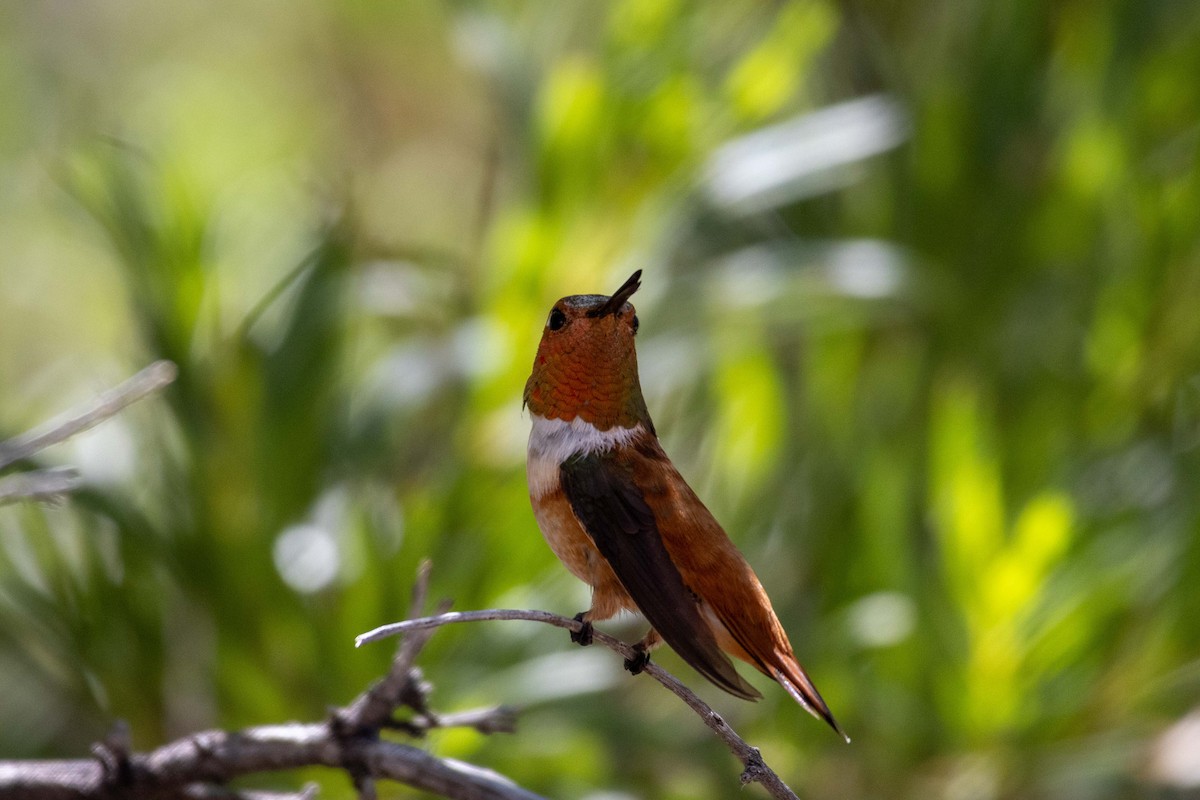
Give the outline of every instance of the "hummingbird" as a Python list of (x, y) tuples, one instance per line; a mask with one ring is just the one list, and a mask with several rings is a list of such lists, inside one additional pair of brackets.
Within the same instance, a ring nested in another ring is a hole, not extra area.
[(799, 661), (757, 575), (720, 525), (677, 470), (661, 446), (641, 390), (634, 344), (640, 321), (629, 299), (641, 287), (639, 269), (612, 295), (573, 295), (558, 300), (549, 312), (523, 398), (533, 420), (527, 453), (527, 479), (535, 519), (548, 545), (568, 570), (592, 588), (591, 608), (574, 616), (583, 626), (570, 637), (581, 646), (592, 643), (593, 622), (609, 619), (624, 610), (640, 612), (652, 626), (624, 667), (636, 675), (646, 667), (652, 650), (664, 641), (707, 680), (737, 697), (755, 701), (762, 695), (738, 673), (728, 655), (743, 660), (780, 684), (801, 706), (849, 741)]

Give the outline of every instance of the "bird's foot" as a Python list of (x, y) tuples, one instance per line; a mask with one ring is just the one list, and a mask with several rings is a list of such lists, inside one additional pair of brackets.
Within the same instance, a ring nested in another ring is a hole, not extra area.
[(593, 642), (593, 626), (591, 622), (584, 619), (586, 612), (581, 612), (573, 617), (574, 620), (582, 623), (581, 629), (577, 631), (571, 631), (570, 634), (571, 641), (581, 646), (590, 646)]
[(633, 675), (637, 675), (643, 672), (645, 668), (650, 662), (650, 653), (644, 649), (635, 645), (635, 653), (634, 657), (624, 660), (624, 667)]

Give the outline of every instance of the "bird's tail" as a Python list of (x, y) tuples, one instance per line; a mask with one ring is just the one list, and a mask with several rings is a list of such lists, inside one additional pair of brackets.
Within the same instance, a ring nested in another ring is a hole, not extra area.
[(793, 658), (782, 660), (783, 666), (772, 666), (770, 674), (800, 705), (816, 718), (823, 720), (833, 728), (847, 743), (851, 741), (834, 718), (827, 705), (799, 663)]

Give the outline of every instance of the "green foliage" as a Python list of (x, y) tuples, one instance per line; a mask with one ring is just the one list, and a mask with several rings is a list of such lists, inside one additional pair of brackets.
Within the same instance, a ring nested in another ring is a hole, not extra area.
[[(118, 717), (129, 720), (139, 747), (200, 728), (317, 718), (364, 687), (389, 661), (387, 646), (353, 650), (353, 635), (402, 615), (417, 561), (433, 558), (435, 591), (461, 608), (519, 606), (575, 613), (588, 599), (536, 534), (524, 485), (521, 391), (547, 309), (562, 294), (611, 291), (635, 266), (644, 269), (639, 354), (646, 395), (667, 450), (757, 568), (806, 666), (855, 743), (848, 748), (769, 685), (756, 706), (719, 695), (666, 652), (660, 660), (694, 684), (804, 797), (1121, 797), (1171, 791), (1153, 759), (1158, 735), (1200, 702), (1200, 490), (1200, 249), (1196, 119), (1200, 117), (1200, 14), (1186, 3), (865, 4), (704, 2), (343, 4), (84, 5), (68, 23), (37, 3), (0, 14), (0, 241), (0, 429), (15, 434), (157, 357), (176, 361), (181, 377), (169, 391), (45, 458), (82, 465), (88, 487), (61, 507), (0, 507), (0, 756), (78, 756)], [(646, 797), (725, 797), (736, 791), (736, 764), (685, 709), (602, 653), (573, 649), (559, 632), (498, 624), (440, 631), (422, 658), (440, 709), (501, 702), (524, 706), (516, 737), (445, 731), (430, 738), (433, 751), (490, 766), (552, 797), (608, 790)], [(762, 139), (762, 129), (879, 91), (895, 102), (842, 107), (835, 122)], [(329, 797), (351, 793), (341, 777), (296, 775), (282, 781), (321, 780)]]

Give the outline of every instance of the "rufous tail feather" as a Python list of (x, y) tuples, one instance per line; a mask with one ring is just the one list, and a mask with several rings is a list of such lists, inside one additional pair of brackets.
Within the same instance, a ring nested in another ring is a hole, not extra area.
[(781, 686), (806, 710), (815, 717), (824, 721), (832, 727), (849, 744), (851, 740), (834, 718), (827, 705), (815, 687), (800, 668), (797, 665), (786, 673), (778, 667), (772, 667), (772, 675)]

